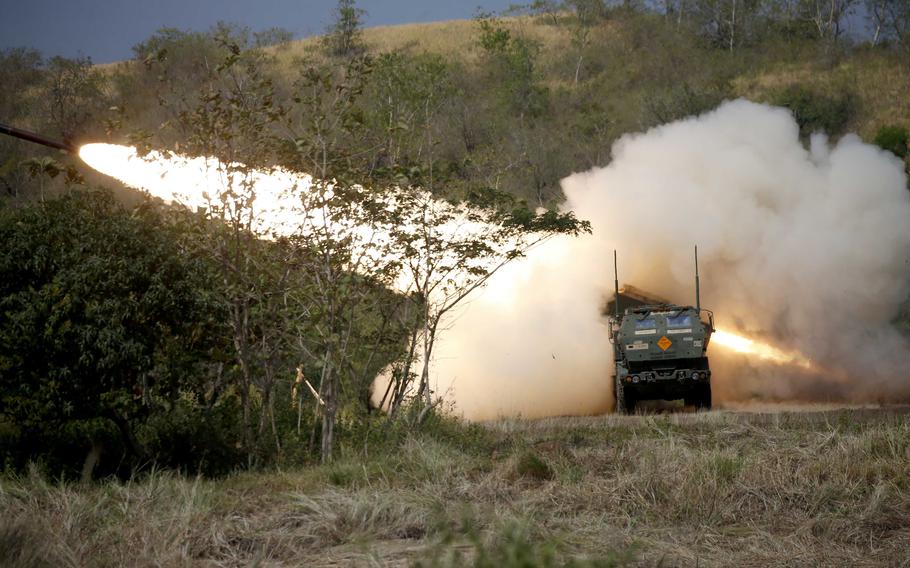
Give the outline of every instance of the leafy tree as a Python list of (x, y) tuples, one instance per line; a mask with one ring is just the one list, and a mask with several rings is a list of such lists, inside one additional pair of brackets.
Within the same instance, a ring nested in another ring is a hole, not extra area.
[(266, 437), (270, 435), (277, 452), (281, 445), (274, 412), (280, 370), (288, 365), (283, 359), (282, 298), (287, 285), (288, 272), (281, 258), (283, 251), (267, 246), (261, 241), (263, 224), (256, 207), (257, 191), (255, 180), (257, 168), (268, 170), (278, 152), (274, 134), (285, 112), (283, 107), (276, 103), (273, 82), (264, 72), (264, 57), (259, 51), (243, 51), (228, 27), (215, 38), (215, 55), (196, 79), (199, 86), (193, 94), (174, 88), (159, 100), (174, 116), (152, 140), (159, 147), (167, 147), (169, 140), (173, 149), (192, 155), (208, 157), (220, 183), (209, 189), (211, 204), (191, 228), (196, 253), (208, 255), (215, 259), (222, 285), (217, 288), (217, 300), (224, 311), (231, 338), (233, 363), (232, 373), (233, 388), (240, 400), (244, 438), (243, 447), (250, 466), (263, 460), (260, 450)]
[(321, 417), (320, 450), (323, 462), (332, 461), (336, 435), (335, 430), (339, 411), (351, 398), (365, 400), (377, 366), (373, 353), (382, 353), (395, 343), (396, 332), (388, 326), (391, 319), (388, 294), (378, 292), (391, 285), (397, 271), (397, 260), (390, 254), (388, 240), (381, 238), (393, 221), (394, 212), (387, 207), (380, 190), (373, 189), (370, 162), (356, 159), (357, 154), (376, 152), (376, 147), (365, 141), (366, 120), (360, 102), (373, 68), (370, 60), (350, 57), (342, 68), (312, 63), (304, 67), (295, 86), (297, 112), (288, 124), (293, 144), (291, 162), (296, 168), (313, 174), (312, 186), (300, 195), (300, 226), (290, 239), (296, 248), (301, 273), (317, 276), (291, 297), (297, 300), (296, 309), (305, 311), (309, 317), (298, 322), (297, 338), (304, 359), (315, 362), (319, 375), (317, 383), (318, 401), (314, 403), (314, 415)]
[[(208, 71), (196, 99), (183, 95), (172, 127), (182, 133), (179, 149), (192, 155), (208, 155), (222, 182), (209, 190), (211, 201), (197, 227), (196, 253), (214, 256), (223, 283), (216, 298), (223, 303), (232, 339), (234, 366), (232, 385), (240, 398), (245, 448), (252, 466), (260, 458), (255, 452), (271, 429), (276, 450), (281, 452), (281, 440), (274, 402), (280, 385), (300, 369), (296, 386), (299, 434), (302, 421), (302, 394), (311, 392), (301, 383), (317, 375), (314, 417), (320, 424), (311, 434), (321, 437), (320, 451), (324, 462), (332, 459), (338, 412), (354, 399), (365, 400), (362, 387), (371, 368), (377, 365), (389, 336), (382, 304), (388, 297), (377, 293), (395, 275), (380, 242), (363, 241), (361, 235), (389, 212), (373, 203), (372, 194), (353, 182), (362, 179), (358, 164), (370, 162), (359, 158), (351, 142), (361, 139), (363, 117), (358, 102), (370, 70), (369, 61), (349, 58), (343, 68), (318, 64), (305, 66), (295, 87), (294, 109), (276, 104), (273, 83), (264, 73), (262, 57), (224, 39), (220, 57)], [(311, 183), (291, 183), (284, 189), (297, 198), (295, 230), (291, 234), (273, 235), (257, 207), (259, 172), (270, 172), (277, 161), (315, 175)], [(278, 243), (264, 242), (277, 237)]]
[(589, 223), (577, 220), (572, 213), (561, 214), (554, 211), (535, 213), (506, 194), (492, 190), (475, 191), (460, 201), (441, 201), (417, 187), (393, 193), (398, 222), (390, 229), (393, 254), (402, 261), (402, 288), (420, 311), (420, 326), (412, 332), (406, 356), (394, 374), (388, 406), (393, 417), (410, 393), (424, 403), (418, 422), (442, 399), (433, 400), (430, 379), (433, 350), (448, 316), (472, 293), (483, 286), (500, 269), (538, 244), (557, 234), (575, 235), (590, 231)]
[(99, 71), (95, 68), (89, 58), (70, 59), (59, 57), (53, 57), (48, 61), (45, 75), (47, 96), (45, 100), (47, 118), (54, 132), (66, 140), (72, 140), (80, 134), (84, 135), (91, 120), (100, 114), (109, 99), (104, 89), (104, 83)]
[(488, 14), (480, 14), (476, 20), (480, 32), (479, 43), (487, 59), (489, 74), (488, 80), (499, 88), (501, 103), (522, 121), (527, 117), (536, 117), (541, 115), (547, 110), (549, 91), (538, 83), (538, 70), (536, 64), (540, 48), (539, 44), (527, 38), (514, 34), (499, 20)]
[[(0, 70), (7, 79), (4, 88), (4, 95), (0, 100), (0, 118), (6, 123), (42, 132), (52, 137), (70, 141), (92, 135), (100, 130), (95, 120), (104, 112), (109, 100), (103, 77), (88, 58), (67, 59), (57, 56), (46, 61), (37, 50), (10, 49), (0, 52)], [(60, 180), (73, 181), (77, 179), (72, 160), (59, 152), (4, 136), (0, 143), (0, 184), (10, 196), (29, 199), (36, 193), (41, 199), (58, 188)], [(55, 176), (59, 172), (66, 172), (68, 176)], [(51, 174), (36, 176), (37, 171)], [(56, 177), (58, 182), (49, 182)]]
[(881, 40), (892, 41), (899, 45), (910, 47), (910, 4), (904, 0), (865, 0), (867, 18), (872, 26), (874, 35), (872, 41), (873, 46), (877, 45)]
[[(163, 404), (175, 401), (182, 391), (196, 389), (200, 364), (213, 347), (218, 311), (203, 292), (208, 272), (203, 261), (183, 256), (174, 237), (174, 230), (152, 207), (144, 206), (132, 211), (120, 208), (104, 193), (76, 193), (62, 198), (0, 214), (0, 355), (0, 419), (11, 421), (24, 440), (57, 439), (67, 431), (83, 437), (76, 442), (87, 452), (84, 471), (90, 476), (112, 424), (129, 456), (123, 463), (128, 468), (150, 457), (135, 432)], [(26, 457), (40, 457), (42, 446), (39, 442)]]
[(367, 12), (356, 7), (356, 0), (339, 0), (334, 13), (334, 20), (326, 30), (326, 34), (323, 39), (323, 45), (330, 55), (340, 57), (352, 57), (364, 54), (365, 48), (362, 42), (362, 19)]
[(572, 27), (572, 43), (577, 53), (573, 83), (578, 84), (585, 52), (591, 41), (592, 28), (606, 16), (606, 7), (603, 0), (568, 0), (567, 5), (574, 11), (575, 21)]
[(458, 87), (453, 79), (454, 68), (441, 57), (433, 54), (409, 56), (399, 52), (381, 54), (373, 61), (369, 81), (365, 86), (365, 99), (371, 101), (365, 110), (366, 126), (380, 138), (377, 142), (378, 149), (374, 153), (374, 168), (386, 170), (374, 173), (388, 173), (393, 177), (403, 175), (433, 192), (439, 173), (436, 163), (440, 145), (451, 132), (445, 118), (446, 107), (457, 101)]

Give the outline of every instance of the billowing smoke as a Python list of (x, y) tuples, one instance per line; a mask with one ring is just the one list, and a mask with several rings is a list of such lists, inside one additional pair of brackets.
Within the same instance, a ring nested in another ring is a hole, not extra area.
[(520, 414), (526, 416), (596, 413), (611, 407), (612, 358), (603, 308), (613, 288), (612, 251), (618, 249), (620, 280), (679, 303), (694, 304), (693, 245), (699, 245), (703, 306), (715, 310), (718, 326), (804, 353), (820, 366), (817, 371), (756, 361), (716, 347), (710, 348), (715, 400), (896, 401), (910, 399), (910, 378), (905, 370), (910, 358), (907, 341), (889, 323), (910, 292), (910, 194), (901, 161), (849, 134), (833, 145), (822, 135), (813, 136), (808, 150), (800, 140), (798, 126), (787, 111), (740, 100), (728, 103), (709, 113), (622, 138), (614, 145), (611, 165), (565, 178), (566, 207), (593, 224), (593, 236), (550, 241), (502, 272), (460, 312), (440, 338), (435, 359), (436, 392), (448, 392), (458, 411), (470, 418)]

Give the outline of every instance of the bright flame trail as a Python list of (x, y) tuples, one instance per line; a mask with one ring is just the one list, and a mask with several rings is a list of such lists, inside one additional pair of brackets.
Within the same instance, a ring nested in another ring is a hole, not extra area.
[(788, 351), (736, 334), (718, 329), (711, 336), (711, 344), (717, 344), (733, 351), (754, 356), (760, 359), (783, 365), (796, 365), (810, 371), (819, 370), (816, 364), (800, 353), (793, 351)]
[(301, 226), (306, 216), (312, 216), (313, 211), (303, 211), (300, 195), (313, 190), (312, 176), (279, 169), (271, 171), (232, 172), (215, 158), (192, 158), (170, 153), (151, 152), (145, 157), (139, 156), (135, 148), (110, 144), (97, 143), (84, 145), (79, 150), (79, 157), (93, 168), (119, 180), (129, 186), (145, 190), (153, 196), (170, 203), (177, 203), (192, 209), (229, 206), (217, 192), (219, 188), (247, 186), (256, 188), (250, 216), (252, 223), (251, 229), (258, 234), (289, 235)]

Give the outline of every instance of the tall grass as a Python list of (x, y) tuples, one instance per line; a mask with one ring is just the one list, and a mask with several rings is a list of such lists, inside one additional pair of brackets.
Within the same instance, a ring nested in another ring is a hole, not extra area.
[(355, 454), (333, 465), (285, 471), (236, 474), (220, 480), (181, 477), (161, 470), (128, 483), (106, 482), (91, 486), (51, 482), (35, 471), (20, 478), (0, 478), (0, 566), (286, 566), (355, 565), (490, 566), (743, 565), (907, 565), (910, 546), (910, 414), (889, 410), (850, 410), (748, 414), (720, 412), (697, 414), (497, 421), (485, 425), (483, 432), (449, 425), (442, 435), (405, 436), (396, 446), (365, 459)]

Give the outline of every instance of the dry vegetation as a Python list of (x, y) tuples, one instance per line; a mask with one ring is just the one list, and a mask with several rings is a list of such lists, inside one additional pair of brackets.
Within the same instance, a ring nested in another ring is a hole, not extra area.
[[(413, 54), (422, 53), (434, 53), (465, 62), (475, 62), (479, 52), (477, 34), (477, 23), (473, 20), (452, 20), (448, 21), (398, 25), (367, 28), (363, 29), (363, 42), (371, 53), (383, 53), (395, 51), (402, 51)], [(502, 20), (508, 28), (540, 43), (548, 53), (557, 53), (570, 47), (571, 39), (566, 33), (538, 18), (524, 17), (515, 17)], [(281, 61), (289, 62), (298, 57), (319, 52), (321, 37), (312, 37), (269, 48)]]
[(772, 101), (774, 92), (790, 85), (803, 85), (816, 88), (821, 92), (834, 93), (849, 91), (855, 92), (858, 101), (856, 115), (847, 126), (847, 130), (856, 132), (866, 140), (872, 140), (878, 128), (884, 124), (910, 125), (910, 98), (906, 97), (910, 89), (910, 68), (900, 65), (895, 61), (877, 54), (859, 53), (841, 64), (829, 69), (819, 69), (808, 63), (782, 63), (754, 75), (737, 77), (733, 82), (734, 93), (739, 96), (759, 101)]
[[(748, 65), (736, 64), (737, 56), (721, 51), (712, 52), (696, 47), (689, 38), (668, 38), (650, 34), (652, 25), (628, 20), (607, 22), (594, 31), (591, 43), (600, 47), (601, 54), (593, 56), (602, 81), (599, 96), (609, 109), (614, 123), (634, 130), (638, 128), (641, 100), (653, 91), (653, 85), (642, 83), (642, 78), (680, 75), (676, 80), (693, 84), (719, 82), (724, 77), (731, 82), (726, 97), (740, 97), (775, 104), (775, 94), (786, 87), (797, 85), (828, 94), (852, 92), (857, 98), (856, 113), (845, 127), (870, 142), (883, 124), (910, 125), (910, 70), (898, 57), (880, 51), (859, 49), (835, 62), (821, 55), (811, 42), (768, 46), (745, 57), (752, 60)], [(399, 51), (411, 54), (434, 53), (471, 66), (477, 64), (482, 52), (478, 45), (478, 24), (472, 20), (449, 21), (368, 28), (363, 30), (363, 42), (373, 54)], [(539, 65), (543, 75), (542, 82), (552, 89), (572, 89), (573, 66), (567, 63), (566, 54), (573, 51), (571, 32), (551, 24), (546, 17), (521, 16), (501, 19), (502, 24), (513, 33), (535, 41), (540, 47)], [(283, 66), (290, 69), (298, 58), (306, 55), (320, 57), (319, 38), (313, 37), (269, 48)], [(727, 68), (733, 75), (725, 77)]]
[(187, 479), (171, 473), (153, 473), (133, 483), (107, 483), (89, 487), (50, 483), (37, 474), (0, 481), (0, 564), (23, 566), (291, 566), (394, 565), (455, 566), (464, 564), (540, 566), (579, 565), (749, 566), (782, 565), (910, 565), (910, 422), (905, 410), (856, 409), (816, 412), (690, 414), (502, 421), (481, 428), (457, 426), (409, 440), (378, 457), (353, 456), (330, 467), (255, 474), (245, 473), (218, 480)]

